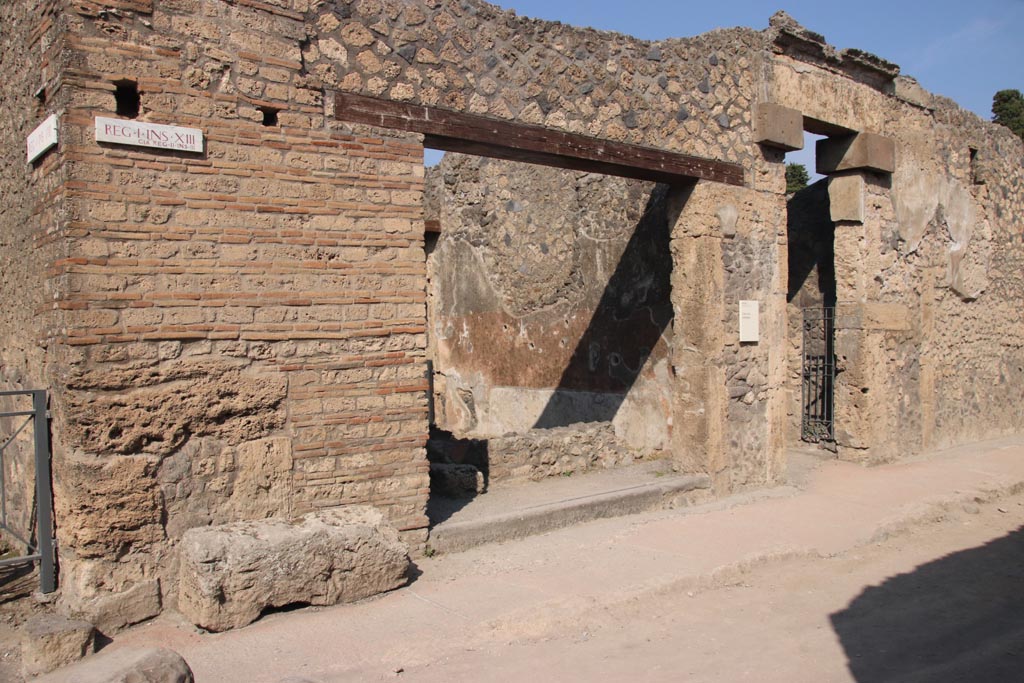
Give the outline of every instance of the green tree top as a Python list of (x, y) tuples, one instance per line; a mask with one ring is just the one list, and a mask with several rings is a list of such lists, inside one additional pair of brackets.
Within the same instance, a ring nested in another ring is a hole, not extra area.
[(993, 121), (1007, 127), (1024, 141), (1024, 95), (1018, 90), (1014, 89), (1000, 90), (994, 95), (992, 107)]
[(786, 182), (786, 191), (788, 195), (799, 191), (807, 186), (809, 182), (809, 176), (805, 166), (797, 163), (787, 163), (785, 168)]

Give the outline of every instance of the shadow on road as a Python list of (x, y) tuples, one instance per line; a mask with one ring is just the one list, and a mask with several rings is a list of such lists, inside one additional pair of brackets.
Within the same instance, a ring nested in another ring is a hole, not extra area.
[(946, 556), (864, 590), (846, 609), (831, 615), (832, 624), (845, 650), (853, 677), (861, 683), (892, 681), (910, 682), (985, 681), (1024, 681), (1024, 526), (985, 545)]

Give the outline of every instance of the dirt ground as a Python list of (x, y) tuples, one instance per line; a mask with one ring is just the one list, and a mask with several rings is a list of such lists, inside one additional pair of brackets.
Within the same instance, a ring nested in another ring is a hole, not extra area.
[[(409, 681), (493, 680), (758, 682), (837, 681), (879, 682), (1021, 681), (1024, 673), (1024, 496), (1018, 495), (989, 505), (969, 505), (943, 522), (912, 529), (875, 544), (834, 557), (797, 557), (763, 564), (712, 589), (667, 592), (581, 617), (564, 634), (515, 639), (484, 649), (468, 650), (393, 674)], [(369, 680), (371, 671), (352, 671), (339, 680)]]
[(0, 682), (18, 682), (22, 680), (21, 675), (20, 643), (17, 628), (32, 615), (43, 611), (47, 608), (31, 596), (39, 587), (38, 573), (32, 565), (0, 567)]
[[(771, 537), (784, 536), (781, 525), (840, 530), (854, 519), (847, 513), (831, 520), (824, 512), (844, 498), (857, 510), (868, 509), (851, 493), (859, 476), (874, 508), (887, 496), (882, 481), (921, 484), (936, 481), (941, 467), (957, 492), (971, 491), (968, 473), (991, 477), (997, 461), (980, 459), (899, 466), (886, 473), (835, 464), (815, 474), (819, 483), (800, 495), (711, 509), (698, 518), (672, 511), (596, 522), (527, 540), (421, 561), (427, 580), (362, 604), (270, 614), (248, 628), (222, 634), (204, 634), (170, 615), (117, 636), (111, 648), (164, 644), (182, 653), (195, 669), (199, 683), (327, 683), (378, 680), (445, 681), (745, 681), (826, 682), (1019, 681), (1024, 670), (1024, 493), (1018, 484), (991, 498), (945, 497), (946, 504), (926, 506), (927, 514), (899, 515), (899, 524), (864, 526), (881, 530), (831, 555), (785, 548), (724, 572), (698, 573), (702, 581), (650, 582), (639, 592), (621, 592), (619, 578), (637, 576), (647, 552), (658, 548), (657, 563), (687, 564), (697, 547), (701, 555), (728, 557), (730, 546), (739, 548), (758, 518), (770, 519)], [(30, 576), (0, 586), (16, 599), (0, 603), (0, 681), (20, 682), (16, 624), (41, 607), (24, 594), (33, 589)], [(481, 605), (496, 594), (506, 605), (522, 599), (523, 607), (494, 620)], [(563, 571), (554, 601), (528, 603), (522, 598), (552, 585), (552, 571)], [(685, 530), (703, 541), (683, 544), (689, 551), (679, 554), (670, 541)], [(577, 564), (593, 586), (566, 589), (579, 581), (559, 553)], [(1019, 462), (1017, 451), (1003, 451), (1002, 462)], [(837, 492), (823, 497), (828, 482), (839, 482)]]

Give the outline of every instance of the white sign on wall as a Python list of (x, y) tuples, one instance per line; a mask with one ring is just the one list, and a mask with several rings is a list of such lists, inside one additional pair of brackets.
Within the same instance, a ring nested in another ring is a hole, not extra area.
[(95, 122), (95, 133), (96, 141), (127, 145), (191, 152), (203, 152), (203, 132), (199, 129), (141, 122), (130, 120), (96, 117)]
[(58, 120), (56, 115), (52, 114), (30, 133), (26, 140), (27, 152), (27, 162), (31, 163), (40, 157), (45, 152), (58, 144)]
[(739, 302), (739, 342), (759, 342), (759, 301), (743, 300)]

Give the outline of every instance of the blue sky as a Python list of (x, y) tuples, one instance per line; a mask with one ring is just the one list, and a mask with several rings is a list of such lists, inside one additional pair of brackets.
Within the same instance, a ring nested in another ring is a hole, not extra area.
[(744, 26), (760, 29), (767, 27), (769, 17), (779, 8), (786, 11), (807, 28), (822, 34), (834, 46), (860, 48), (900, 65), (902, 74), (913, 76), (928, 90), (948, 97), (985, 118), (991, 118), (992, 95), (998, 90), (1010, 88), (1024, 90), (1024, 0), (891, 0), (887, 2), (879, 0), (779, 0), (775, 2), (741, 0), (701, 3), (684, 0), (501, 0), (494, 3), (522, 15), (625, 33), (648, 40), (690, 36), (721, 27)]

